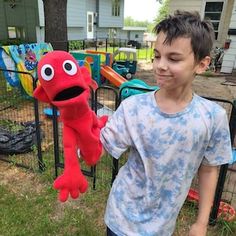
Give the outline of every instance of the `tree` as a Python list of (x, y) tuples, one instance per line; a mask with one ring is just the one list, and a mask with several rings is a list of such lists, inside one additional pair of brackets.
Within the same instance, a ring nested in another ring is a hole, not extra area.
[(124, 21), (124, 25), (127, 26), (143, 27), (147, 27), (147, 26), (149, 22), (147, 20), (143, 21), (138, 21), (133, 19), (133, 18), (129, 16), (125, 18)]
[(47, 42), (51, 43), (54, 49), (57, 50), (64, 50), (68, 51), (68, 46), (67, 25), (67, 0), (42, 0), (44, 5), (45, 28), (45, 42)]
[(151, 32), (153, 28), (153, 26), (154, 26), (152, 22), (148, 22), (147, 20), (143, 21), (137, 21), (132, 18), (132, 17), (129, 16), (125, 18), (124, 21), (124, 25), (126, 26), (141, 27), (146, 27), (148, 32)]
[(170, 0), (162, 0), (164, 1), (159, 1), (161, 4), (162, 2), (162, 4), (157, 15), (156, 19), (155, 20), (154, 19), (155, 23), (159, 23), (162, 20), (168, 16), (169, 12), (169, 4)]

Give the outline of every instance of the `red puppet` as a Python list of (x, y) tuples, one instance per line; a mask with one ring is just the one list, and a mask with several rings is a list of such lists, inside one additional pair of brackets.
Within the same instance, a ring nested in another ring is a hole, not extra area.
[(69, 53), (62, 51), (54, 51), (46, 54), (38, 63), (38, 76), (40, 83), (33, 93), (34, 97), (43, 102), (52, 104), (58, 108), (60, 113), (60, 118), (63, 123), (63, 140), (65, 164), (63, 174), (56, 179), (54, 183), (54, 188), (59, 190), (59, 199), (62, 201), (66, 201), (70, 193), (72, 198), (77, 198), (80, 193), (84, 193), (87, 189), (88, 185), (87, 181), (81, 171), (77, 155), (78, 148), (82, 157), (87, 165), (95, 165), (99, 160), (102, 150), (102, 145), (100, 141), (100, 130), (105, 124), (107, 120), (107, 117), (101, 117), (100, 120), (90, 108), (88, 102), (90, 91), (91, 78), (89, 73), (85, 67), (79, 67), (76, 61)]

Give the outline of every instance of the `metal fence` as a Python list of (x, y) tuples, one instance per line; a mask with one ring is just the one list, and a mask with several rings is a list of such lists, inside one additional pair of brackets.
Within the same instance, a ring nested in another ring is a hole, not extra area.
[(98, 38), (100, 39), (96, 39), (88, 40), (87, 39), (81, 40), (72, 40), (68, 42), (68, 47), (69, 51), (83, 50), (87, 49), (91, 49), (97, 51), (101, 51), (113, 53), (119, 48), (122, 47), (129, 47), (136, 48), (137, 52), (137, 59), (140, 60), (151, 60), (153, 57), (153, 48), (154, 42), (152, 41), (136, 42), (138, 41), (131, 41), (115, 38), (110, 39), (108, 38)]
[[(30, 147), (28, 146), (27, 152), (19, 153), (13, 153), (1, 152), (0, 156), (0, 160), (11, 162), (19, 166), (35, 170), (43, 170), (45, 166), (44, 160), (49, 159), (53, 160), (55, 167), (55, 177), (63, 170), (63, 158), (62, 135), (62, 125), (58, 120), (58, 115), (56, 109), (42, 103), (39, 103), (31, 97), (25, 95), (20, 87), (15, 88), (9, 86), (7, 82), (1, 74), (0, 76), (0, 131), (7, 132), (5, 136), (1, 135), (0, 143), (8, 143), (7, 137), (10, 141), (10, 135), (22, 134), (25, 129), (24, 124), (33, 124), (33, 133), (28, 141)], [(216, 219), (221, 199), (231, 204), (236, 208), (236, 186), (235, 182), (236, 174), (236, 164), (232, 165), (224, 165), (220, 167), (220, 170), (211, 218), (214, 220)], [(104, 156), (97, 166), (88, 169), (82, 162), (82, 167), (85, 175), (92, 178), (93, 188), (104, 186), (109, 188), (120, 168), (127, 160), (127, 156), (125, 153), (119, 161), (109, 156)], [(99, 115), (111, 115), (116, 109), (121, 101), (121, 97), (117, 88), (107, 86), (97, 88), (95, 92), (91, 91), (90, 107)], [(236, 115), (235, 104), (229, 101), (215, 98), (207, 98), (215, 101), (226, 109), (230, 123), (231, 140), (233, 145), (236, 130)], [(32, 77), (32, 82), (35, 88), (36, 80)], [(197, 179), (192, 185), (197, 188)], [(24, 136), (23, 141), (27, 141), (28, 136)], [(15, 146), (17, 150), (19, 149), (16, 142)], [(22, 145), (21, 138), (19, 144)], [(9, 143), (9, 148), (13, 145)]]

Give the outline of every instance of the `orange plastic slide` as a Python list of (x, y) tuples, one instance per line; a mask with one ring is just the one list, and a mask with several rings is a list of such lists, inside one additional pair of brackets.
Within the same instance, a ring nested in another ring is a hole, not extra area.
[(104, 65), (104, 66), (101, 67), (101, 75), (111, 82), (113, 84), (118, 87), (123, 83), (127, 81), (125, 78), (120, 75), (109, 66)]

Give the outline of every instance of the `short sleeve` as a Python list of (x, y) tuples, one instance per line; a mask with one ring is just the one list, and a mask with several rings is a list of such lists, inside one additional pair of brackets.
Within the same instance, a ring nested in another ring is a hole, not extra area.
[(118, 159), (121, 155), (122, 153), (126, 151), (131, 144), (131, 139), (129, 131), (127, 127), (128, 127), (127, 121), (125, 117), (125, 115), (126, 115), (124, 110), (123, 103), (121, 103), (121, 104), (118, 108), (110, 118), (106, 124), (106, 125), (101, 131), (101, 133), (100, 138), (104, 148), (105, 148), (108, 153), (109, 153), (114, 157)]
[(216, 116), (214, 120), (214, 123), (211, 137), (208, 146), (206, 150), (204, 159), (203, 160), (203, 164), (206, 165), (210, 165), (215, 166), (224, 164), (229, 163), (232, 159), (232, 150), (230, 136), (229, 125), (227, 116), (225, 110), (221, 109), (223, 110), (219, 110), (219, 112)]

